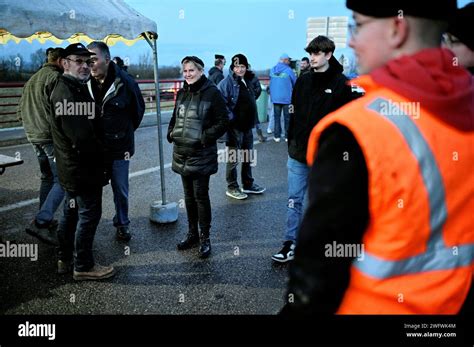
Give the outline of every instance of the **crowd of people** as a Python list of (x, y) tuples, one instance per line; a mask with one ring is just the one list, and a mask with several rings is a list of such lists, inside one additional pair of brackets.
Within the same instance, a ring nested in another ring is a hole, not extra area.
[[(389, 0), (375, 7), (367, 1), (346, 0), (347, 8), (354, 12), (349, 45), (355, 51), (361, 76), (353, 82), (365, 89), (363, 97), (352, 93), (350, 84), (334, 54), (336, 47), (330, 37), (316, 36), (305, 49), (309, 56), (302, 59), (299, 77), (291, 68), (289, 54), (283, 54), (270, 72), (269, 92), (274, 111), (267, 131), (279, 143), (283, 138), (288, 144), (288, 197), (286, 223), (281, 251), (269, 256), (276, 263), (290, 263), (287, 299), (281, 314), (298, 315), (321, 313), (361, 314), (393, 313), (452, 314), (465, 310), (473, 302), (474, 230), (471, 214), (474, 207), (472, 172), (474, 129), (474, 42), (470, 28), (474, 15), (474, 3), (457, 10), (456, 0), (440, 0), (421, 10), (413, 1)], [(113, 222), (119, 240), (128, 241), (131, 237), (128, 214), (128, 184), (129, 162), (134, 153), (134, 134), (144, 115), (143, 98), (137, 84), (124, 68), (121, 59), (112, 60), (107, 44), (92, 41), (88, 46), (75, 44), (48, 52), (48, 62), (25, 85), (19, 109), (26, 133), (37, 154), (41, 172), (40, 209), (26, 231), (47, 242), (58, 245), (58, 273), (70, 273), (77, 280), (95, 280), (113, 277), (114, 267), (98, 265), (93, 259), (92, 245), (101, 214), (103, 186), (111, 182), (116, 212)], [(209, 194), (210, 176), (218, 171), (217, 142), (224, 138), (228, 152), (253, 151), (254, 128), (260, 140), (265, 141), (258, 118), (256, 102), (263, 90), (245, 55), (232, 56), (228, 74), (224, 74), (225, 56), (216, 54), (214, 65), (206, 78), (204, 62), (197, 56), (185, 56), (181, 62), (184, 85), (178, 92), (166, 139), (173, 145), (172, 170), (181, 176), (188, 224), (183, 240), (176, 245), (179, 251), (199, 246), (199, 257), (210, 257), (212, 212)], [(254, 181), (251, 162), (234, 156), (226, 161), (227, 197), (244, 201), (250, 194), (264, 194), (265, 188)], [(342, 245), (364, 245), (363, 261), (356, 255), (330, 256), (327, 247), (336, 243)], [(52, 217), (63, 200), (65, 206), (59, 225)], [(67, 103), (84, 106), (71, 114)]]

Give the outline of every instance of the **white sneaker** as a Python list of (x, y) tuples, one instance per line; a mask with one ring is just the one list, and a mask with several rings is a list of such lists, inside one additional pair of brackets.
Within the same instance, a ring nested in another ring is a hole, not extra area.
[(282, 140), (279, 138), (274, 138), (274, 141), (278, 143), (279, 142)]
[(295, 245), (292, 241), (285, 241), (283, 245), (283, 248), (277, 253), (273, 255), (272, 256), (272, 260), (281, 263), (285, 263), (290, 261), (294, 259), (294, 255)]
[(268, 134), (272, 134), (273, 133), (271, 129), (269, 128), (268, 127), (267, 132)]

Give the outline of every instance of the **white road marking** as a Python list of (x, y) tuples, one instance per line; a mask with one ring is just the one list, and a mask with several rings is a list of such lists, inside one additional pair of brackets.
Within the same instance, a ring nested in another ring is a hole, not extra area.
[[(39, 202), (39, 201), (40, 200), (38, 198), (27, 200), (22, 201), (12, 204), (6, 206), (0, 207), (0, 213), (9, 211), (27, 206), (35, 204)], [(137, 177), (140, 176), (156, 172), (160, 170), (159, 166), (155, 166), (147, 169), (137, 171), (129, 174), (129, 178)], [(172, 164), (168, 163), (164, 165), (164, 169), (166, 169), (170, 168)], [(219, 151), (218, 149), (218, 155), (226, 150), (224, 149), (220, 149)], [(254, 141), (254, 145), (258, 144), (259, 142), (258, 141)]]

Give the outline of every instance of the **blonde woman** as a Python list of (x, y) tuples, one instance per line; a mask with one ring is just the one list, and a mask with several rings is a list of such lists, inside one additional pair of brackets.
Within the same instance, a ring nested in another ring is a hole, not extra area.
[(211, 251), (210, 235), (211, 221), (211, 208), (209, 196), (209, 186), (210, 176), (218, 171), (217, 148), (216, 141), (227, 131), (228, 119), (228, 112), (224, 101), (215, 84), (208, 80), (204, 74), (204, 63), (200, 58), (193, 56), (187, 56), (181, 61), (183, 76), (185, 80), (183, 88), (178, 92), (174, 111), (169, 125), (167, 138), (169, 142), (174, 144), (173, 151), (172, 170), (181, 175), (185, 197), (185, 202), (189, 228), (185, 237), (177, 246), (178, 250), (184, 250), (189, 249), (200, 244), (199, 252), (200, 258), (207, 258)]

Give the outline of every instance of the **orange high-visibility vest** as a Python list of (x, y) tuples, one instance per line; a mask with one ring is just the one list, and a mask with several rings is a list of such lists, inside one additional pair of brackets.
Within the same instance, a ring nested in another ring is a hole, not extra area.
[(338, 123), (350, 129), (361, 148), (368, 168), (369, 223), (363, 238), (364, 252), (359, 260), (354, 260), (351, 270), (350, 283), (338, 310), (338, 314), (455, 314), (460, 310), (471, 285), (474, 267), (474, 132), (460, 130), (448, 125), (419, 105), (377, 84), (368, 76), (364, 76), (355, 81), (367, 91), (364, 97), (346, 105), (321, 120), (313, 130), (309, 140), (307, 158), (309, 165), (313, 164), (321, 133), (333, 123)]

